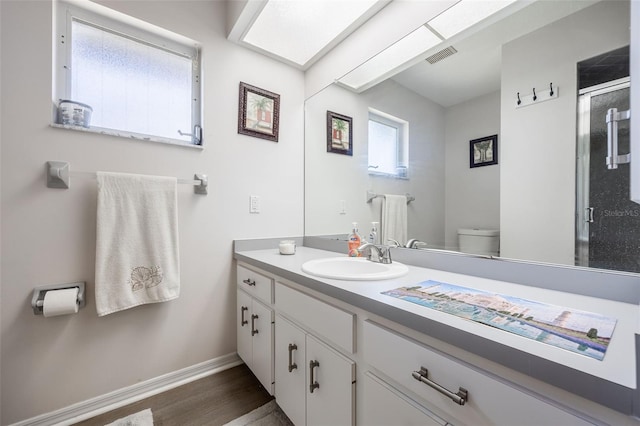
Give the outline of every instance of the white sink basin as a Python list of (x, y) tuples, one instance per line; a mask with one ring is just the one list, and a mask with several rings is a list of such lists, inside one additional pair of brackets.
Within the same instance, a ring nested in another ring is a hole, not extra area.
[(305, 262), (302, 266), (302, 271), (308, 274), (325, 278), (347, 280), (381, 280), (395, 278), (405, 275), (408, 271), (407, 265), (396, 262), (389, 264), (383, 264), (370, 261), (365, 258), (349, 257), (344, 256), (338, 257), (318, 259)]

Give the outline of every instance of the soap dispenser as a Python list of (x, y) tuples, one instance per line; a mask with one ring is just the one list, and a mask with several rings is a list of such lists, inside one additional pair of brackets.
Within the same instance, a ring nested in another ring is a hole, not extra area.
[(369, 243), (374, 244), (378, 244), (378, 222), (372, 222), (372, 228), (369, 235)]
[(361, 244), (361, 238), (358, 232), (357, 222), (352, 222), (353, 227), (348, 239), (348, 255), (351, 257), (360, 257), (361, 255), (357, 249)]

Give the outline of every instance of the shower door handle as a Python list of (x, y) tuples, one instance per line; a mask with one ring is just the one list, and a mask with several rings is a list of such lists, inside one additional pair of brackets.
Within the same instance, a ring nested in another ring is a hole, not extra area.
[(618, 108), (609, 108), (606, 115), (607, 131), (607, 151), (606, 164), (608, 169), (617, 169), (619, 164), (630, 163), (630, 153), (621, 155), (618, 154), (618, 121), (626, 120), (630, 120), (630, 110), (618, 112)]
[(589, 207), (585, 208), (585, 222), (589, 223), (593, 223), (594, 221), (594, 208), (592, 207)]

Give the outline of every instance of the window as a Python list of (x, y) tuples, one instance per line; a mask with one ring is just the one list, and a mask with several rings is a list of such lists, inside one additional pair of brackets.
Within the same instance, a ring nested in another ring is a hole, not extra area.
[(147, 24), (136, 25), (132, 18), (120, 20), (114, 19), (115, 13), (110, 10), (108, 16), (61, 2), (58, 7), (58, 62), (55, 101), (66, 100), (90, 106), (92, 110), (90, 124), (91, 130), (156, 141), (198, 145), (202, 144), (201, 131), (199, 53), (195, 43), (181, 43), (163, 34), (143, 30), (142, 26), (151, 27)]
[(368, 169), (370, 174), (381, 175), (398, 178), (408, 178), (408, 122), (379, 111), (369, 109), (368, 140)]

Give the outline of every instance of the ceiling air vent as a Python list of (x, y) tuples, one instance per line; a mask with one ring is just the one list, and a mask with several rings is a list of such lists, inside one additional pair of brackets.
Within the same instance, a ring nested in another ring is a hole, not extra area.
[(425, 59), (431, 64), (433, 64), (442, 60), (458, 52), (457, 51), (453, 46), (452, 46), (450, 46), (432, 55)]

